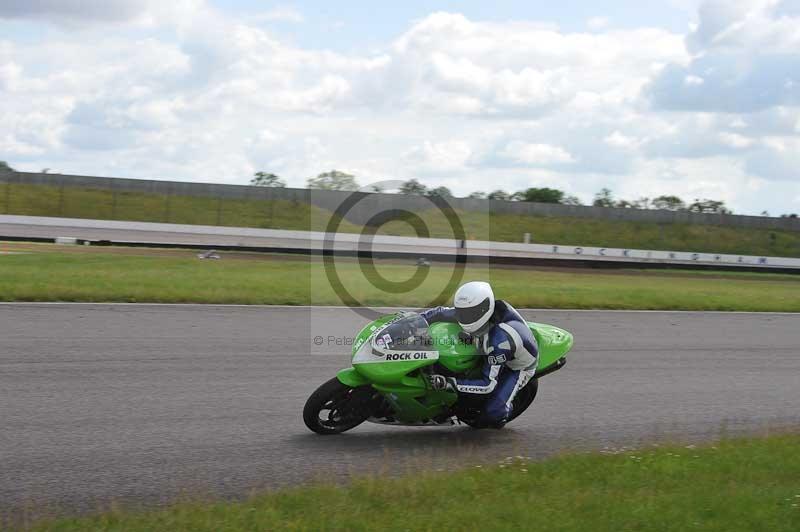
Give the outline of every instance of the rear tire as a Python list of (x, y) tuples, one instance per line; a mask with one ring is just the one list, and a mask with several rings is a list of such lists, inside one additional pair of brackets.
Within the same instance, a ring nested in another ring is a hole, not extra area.
[(512, 412), (506, 422), (507, 423), (511, 421), (528, 409), (533, 402), (538, 392), (538, 378), (532, 378), (526, 385), (515, 397), (513, 403)]
[(362, 386), (355, 388), (347, 386), (334, 377), (322, 385), (312, 393), (305, 405), (303, 412), (303, 418), (307, 427), (314, 432), (323, 435), (338, 434), (354, 428), (369, 418), (373, 409), (375, 392), (371, 386)]

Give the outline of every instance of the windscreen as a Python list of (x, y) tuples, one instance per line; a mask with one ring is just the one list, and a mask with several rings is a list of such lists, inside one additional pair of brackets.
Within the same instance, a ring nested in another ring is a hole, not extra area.
[(432, 350), (432, 341), (428, 333), (428, 323), (420, 314), (409, 314), (390, 324), (376, 335), (374, 342), (375, 348), (383, 350), (400, 351), (411, 351)]

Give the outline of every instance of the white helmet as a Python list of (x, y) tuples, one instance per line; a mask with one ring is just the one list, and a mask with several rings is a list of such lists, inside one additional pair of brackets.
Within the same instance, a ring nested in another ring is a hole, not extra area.
[(454, 304), (457, 320), (465, 332), (473, 334), (477, 332), (487, 324), (495, 309), (495, 298), (491, 287), (487, 282), (474, 281), (463, 284), (456, 292), (454, 298)]

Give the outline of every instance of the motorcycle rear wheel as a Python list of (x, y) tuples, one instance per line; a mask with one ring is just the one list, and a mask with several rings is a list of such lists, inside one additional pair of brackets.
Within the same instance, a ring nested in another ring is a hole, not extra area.
[(323, 435), (339, 434), (353, 428), (367, 420), (372, 413), (373, 408), (375, 391), (369, 386), (364, 386), (353, 388), (342, 383), (334, 377), (319, 387), (308, 399), (303, 410), (303, 418), (307, 427), (314, 432)]
[(533, 403), (538, 391), (538, 378), (532, 378), (526, 385), (517, 395), (512, 403), (513, 406), (511, 414), (506, 422), (510, 422), (511, 421), (523, 413)]

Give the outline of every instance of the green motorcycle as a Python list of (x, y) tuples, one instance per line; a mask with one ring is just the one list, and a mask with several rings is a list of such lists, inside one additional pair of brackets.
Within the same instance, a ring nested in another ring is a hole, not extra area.
[[(438, 322), (429, 325), (421, 315), (409, 311), (380, 317), (362, 329), (355, 339), (352, 350), (352, 367), (339, 371), (337, 376), (320, 386), (307, 400), (303, 413), (304, 422), (309, 429), (319, 434), (335, 434), (347, 431), (366, 421), (382, 424), (416, 426), (466, 424), (477, 428), (484, 396), (457, 393), (450, 390), (432, 390), (426, 376), (435, 373), (449, 375), (471, 375), (480, 372), (483, 361), (476, 347), (457, 323)], [(539, 346), (538, 367), (535, 376), (515, 395), (510, 421), (522, 414), (534, 401), (538, 388), (538, 379), (563, 367), (566, 362), (565, 356), (574, 343), (570, 332), (551, 325), (527, 322)]]

